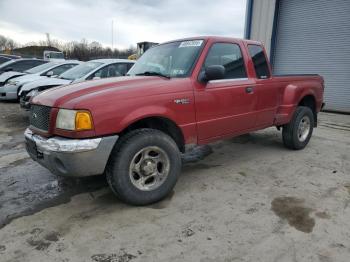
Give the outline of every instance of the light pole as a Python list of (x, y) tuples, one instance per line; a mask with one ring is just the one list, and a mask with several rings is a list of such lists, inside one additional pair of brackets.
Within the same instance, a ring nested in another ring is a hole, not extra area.
[(112, 18), (112, 33), (111, 31), (112, 35), (112, 51), (114, 47), (114, 21)]

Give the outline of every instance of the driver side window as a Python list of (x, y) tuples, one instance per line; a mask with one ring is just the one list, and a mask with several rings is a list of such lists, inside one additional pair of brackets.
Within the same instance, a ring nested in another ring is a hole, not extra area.
[(244, 61), (242, 55), (240, 48), (237, 44), (225, 43), (214, 43), (208, 53), (202, 69), (203, 71), (205, 67), (213, 65), (221, 65), (225, 67), (225, 79), (229, 79), (246, 78), (247, 76), (245, 69)]
[(118, 63), (114, 64), (111, 64), (100, 69), (93, 74), (89, 79), (93, 79), (95, 77), (104, 78), (113, 77), (117, 77), (122, 76), (126, 74), (128, 69), (127, 70), (127, 65), (124, 63)]
[(94, 77), (105, 78), (107, 77), (108, 71), (107, 66), (104, 67), (98, 70), (93, 74), (92, 74), (90, 78), (89, 76), (89, 79), (93, 79)]

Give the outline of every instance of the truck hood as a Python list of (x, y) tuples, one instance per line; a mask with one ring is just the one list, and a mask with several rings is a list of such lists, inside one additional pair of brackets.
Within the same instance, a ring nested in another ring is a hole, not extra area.
[(12, 78), (24, 75), (26, 74), (24, 73), (13, 71), (8, 71), (10, 72), (5, 72), (0, 75), (0, 82), (4, 82)]
[(98, 80), (91, 80), (58, 87), (45, 91), (33, 98), (32, 103), (54, 107), (58, 107), (72, 109), (89, 109), (90, 105), (94, 103), (95, 100), (105, 100), (105, 101), (113, 99), (115, 103), (118, 99), (127, 99), (165, 93), (174, 92), (177, 86), (183, 86), (180, 82), (186, 80), (183, 78), (176, 78), (170, 79), (154, 76), (127, 76), (125, 77), (117, 77)]
[(34, 81), (32, 81), (23, 85), (20, 92), (21, 95), (22, 91), (29, 91), (40, 87), (49, 86), (58, 86), (65, 85), (71, 83), (71, 81), (69, 80), (57, 78), (49, 78), (45, 76), (41, 76), (40, 78)]

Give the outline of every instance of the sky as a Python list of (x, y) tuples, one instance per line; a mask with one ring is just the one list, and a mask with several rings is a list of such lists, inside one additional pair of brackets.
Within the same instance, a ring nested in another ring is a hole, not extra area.
[(95, 41), (99, 42), (104, 46), (112, 47), (112, 23), (113, 25), (113, 47), (126, 48), (141, 41), (162, 42), (185, 37), (205, 35), (214, 35), (238, 37), (243, 38), (245, 16), (246, 0), (110, 0), (0, 0), (0, 34), (11, 38), (20, 44), (47, 39), (44, 33), (50, 33), (51, 38), (65, 42), (72, 41), (79, 41), (84, 38), (90, 42)]

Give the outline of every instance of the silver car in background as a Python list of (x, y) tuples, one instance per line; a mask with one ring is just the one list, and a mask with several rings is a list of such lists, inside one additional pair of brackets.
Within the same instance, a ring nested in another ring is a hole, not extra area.
[(29, 109), (30, 105), (30, 99), (35, 96), (42, 91), (55, 87), (68, 84), (81, 82), (83, 81), (97, 79), (113, 77), (124, 76), (134, 64), (135, 61), (124, 59), (99, 59), (95, 60), (91, 60), (87, 62), (81, 64), (65, 72), (56, 78), (48, 78), (36, 81), (23, 85), (19, 93), (20, 100), (20, 104), (22, 108)]

